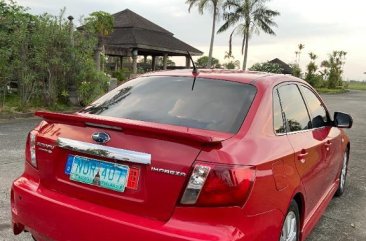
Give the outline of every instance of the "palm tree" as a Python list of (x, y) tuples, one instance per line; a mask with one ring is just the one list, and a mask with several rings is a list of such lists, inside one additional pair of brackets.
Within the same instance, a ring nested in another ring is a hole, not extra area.
[(213, 13), (212, 30), (210, 44), (207, 67), (211, 69), (212, 62), (212, 58), (214, 41), (215, 33), (217, 18), (219, 14), (219, 9), (221, 4), (221, 0), (186, 0), (186, 4), (189, 4), (188, 12), (189, 10), (189, 13), (192, 7), (197, 5), (199, 13), (202, 15), (204, 11), (204, 10), (209, 8), (211, 9)]
[(254, 33), (258, 34), (262, 31), (266, 33), (271, 35), (275, 35), (275, 33), (271, 27), (277, 26), (273, 19), (276, 15), (277, 16), (281, 14), (279, 12), (268, 9), (264, 4), (270, 0), (227, 0), (223, 5), (223, 9), (225, 10), (224, 17), (225, 23), (219, 28), (218, 33), (226, 31), (229, 27), (235, 26), (230, 36), (229, 43), (229, 51), (231, 54), (232, 37), (235, 32), (239, 34), (243, 37), (242, 44), (242, 54), (244, 54), (243, 69), (244, 71), (246, 69), (248, 52), (248, 45), (249, 39), (252, 35)]
[(235, 57), (230, 53), (226, 51), (225, 54), (224, 59), (227, 59), (227, 62), (223, 64), (223, 68), (224, 67), (227, 69), (239, 69), (240, 67), (240, 62), (239, 60), (235, 60)]
[(308, 72), (306, 73), (305, 80), (309, 82), (308, 83), (314, 87), (317, 87), (319, 80), (316, 75), (316, 71), (318, 70), (318, 66), (316, 65), (315, 60), (316, 60), (318, 56), (315, 53), (311, 52), (310, 51), (309, 56), (311, 60), (307, 66), (307, 70)]
[(311, 52), (310, 51), (309, 56), (312, 61), (315, 61), (317, 58), (318, 57), (315, 53)]
[(298, 45), (298, 51), (296, 52), (298, 55), (297, 65), (298, 64), (300, 64), (300, 59), (302, 51), (305, 47), (305, 45), (301, 43)]
[(89, 30), (93, 33), (97, 35), (98, 41), (98, 42), (95, 54), (95, 60), (97, 69), (99, 72), (101, 64), (100, 57), (104, 50), (104, 44), (105, 38), (111, 34), (113, 30), (114, 22), (114, 18), (108, 13), (102, 11), (98, 11), (90, 14), (88, 18), (86, 18), (86, 25)]
[(343, 51), (334, 51), (329, 55), (329, 59), (327, 60), (322, 61), (321, 65), (324, 69), (323, 73), (324, 75), (323, 76), (327, 77), (328, 87), (329, 88), (334, 88), (337, 86), (341, 86), (342, 84), (342, 79), (343, 69), (345, 62), (345, 58), (347, 54), (347, 52)]

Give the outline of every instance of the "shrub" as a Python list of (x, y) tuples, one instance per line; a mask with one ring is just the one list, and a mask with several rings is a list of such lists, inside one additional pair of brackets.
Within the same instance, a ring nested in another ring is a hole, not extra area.
[(93, 60), (94, 51), (98, 39), (93, 35), (74, 31), (71, 24), (64, 16), (65, 8), (58, 17), (47, 14), (37, 15), (32, 15), (27, 12), (25, 8), (17, 5), (13, 1), (5, 2), (0, 0), (0, 88), (10, 81), (16, 81), (18, 84), (18, 93), (20, 97), (22, 109), (40, 100), (44, 105), (49, 107), (59, 102), (67, 102), (70, 89), (78, 88), (79, 97), (84, 103), (88, 103), (92, 98), (101, 94), (106, 88), (106, 77), (103, 73), (96, 70), (96, 66)]
[(265, 62), (263, 63), (257, 63), (253, 65), (253, 66), (249, 68), (249, 70), (254, 71), (266, 72), (271, 73), (282, 73), (283, 69), (277, 64), (275, 63)]

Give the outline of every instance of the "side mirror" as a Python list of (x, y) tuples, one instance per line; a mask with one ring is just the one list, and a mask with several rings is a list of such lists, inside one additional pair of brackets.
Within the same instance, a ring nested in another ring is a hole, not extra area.
[(343, 128), (351, 128), (353, 124), (353, 120), (351, 116), (348, 114), (340, 112), (335, 112), (334, 115), (334, 124), (336, 127)]

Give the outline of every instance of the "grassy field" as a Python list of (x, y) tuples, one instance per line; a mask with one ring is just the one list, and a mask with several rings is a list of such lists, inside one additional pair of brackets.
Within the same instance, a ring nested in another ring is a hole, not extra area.
[(348, 89), (340, 88), (333, 89), (325, 88), (317, 88), (315, 89), (319, 92), (317, 93), (326, 94), (340, 94), (348, 92)]
[(366, 90), (366, 82), (355, 81), (351, 81), (349, 82), (345, 81), (343, 87), (339, 87), (334, 89), (322, 88), (316, 88), (319, 93), (326, 94), (339, 94), (347, 92), (350, 90)]
[(366, 90), (366, 82), (352, 81), (350, 82), (345, 82), (347, 86), (347, 89), (356, 90)]

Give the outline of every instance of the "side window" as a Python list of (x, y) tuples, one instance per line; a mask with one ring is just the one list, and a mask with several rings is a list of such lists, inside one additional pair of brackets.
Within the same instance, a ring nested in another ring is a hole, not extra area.
[(311, 124), (308, 112), (303, 99), (298, 88), (296, 84), (290, 84), (279, 87), (278, 89), (283, 110), (285, 114), (287, 127), (289, 131), (293, 132), (294, 131), (299, 131), (309, 129), (311, 128)]
[(273, 121), (274, 129), (275, 133), (279, 134), (287, 132), (284, 124), (280, 102), (277, 90), (274, 90), (273, 93)]
[(311, 119), (313, 128), (317, 128), (320, 127), (325, 126), (328, 121), (327, 115), (327, 111), (326, 110), (319, 99), (318, 98), (310, 89), (304, 86), (300, 86), (301, 91), (307, 103), (308, 108), (310, 112), (312, 120)]

